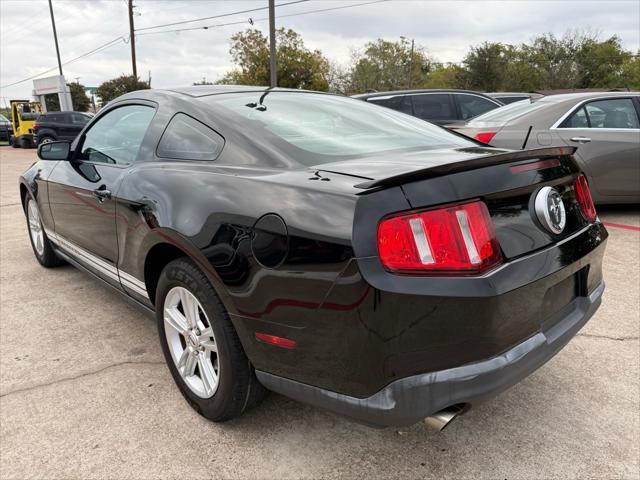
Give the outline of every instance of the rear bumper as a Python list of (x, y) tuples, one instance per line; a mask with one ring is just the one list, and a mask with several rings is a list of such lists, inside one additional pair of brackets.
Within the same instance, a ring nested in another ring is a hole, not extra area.
[(258, 378), (268, 389), (306, 403), (329, 410), (368, 425), (381, 427), (410, 425), (442, 409), (455, 404), (467, 404), (472, 406), (505, 390), (533, 372), (555, 355), (584, 325), (599, 307), (605, 284), (601, 281), (588, 296), (577, 298), (544, 323), (550, 328), (543, 328), (531, 337), (498, 356), (454, 368), (411, 376), (394, 381), (376, 393), (366, 398), (358, 398), (334, 392), (264, 372), (256, 371)]

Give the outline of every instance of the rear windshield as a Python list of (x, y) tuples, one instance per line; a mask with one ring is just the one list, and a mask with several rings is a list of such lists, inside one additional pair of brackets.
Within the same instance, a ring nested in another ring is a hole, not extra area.
[(470, 123), (481, 122), (503, 122), (505, 123), (520, 116), (543, 107), (544, 103), (536, 101), (531, 102), (530, 98), (503, 106), (493, 110), (474, 118)]
[(246, 125), (247, 131), (277, 140), (277, 144), (284, 146), (292, 157), (307, 165), (336, 161), (342, 157), (357, 157), (379, 154), (383, 152), (402, 150), (469, 147), (475, 144), (448, 132), (442, 128), (402, 113), (354, 99), (331, 95), (297, 92), (250, 92), (213, 95), (199, 99), (216, 106), (217, 111), (222, 113), (220, 106), (232, 117)]

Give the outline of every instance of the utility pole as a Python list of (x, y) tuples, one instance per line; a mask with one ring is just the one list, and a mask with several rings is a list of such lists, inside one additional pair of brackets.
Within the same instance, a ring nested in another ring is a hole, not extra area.
[(412, 73), (413, 69), (414, 49), (414, 39), (412, 39), (411, 48), (410, 58), (409, 75), (408, 84), (408, 88), (411, 89), (412, 85)]
[(136, 57), (135, 42), (134, 25), (133, 12), (133, 0), (128, 0), (128, 9), (129, 21), (130, 37), (131, 55), (133, 76), (137, 79), (138, 78), (137, 73)]
[(49, 0), (49, 6), (52, 25), (55, 45), (60, 76), (64, 75), (63, 74), (60, 56), (56, 28), (54, 16), (52, 5), (52, 0)]
[(277, 87), (277, 75), (276, 54), (275, 21), (275, 0), (269, 0), (269, 24), (270, 52), (270, 88)]
[[(73, 110), (73, 104), (69, 88), (64, 78), (61, 61), (54, 15), (52, 4), (52, 0), (48, 0), (54, 38), (54, 40), (59, 71), (58, 84), (58, 94), (60, 111), (69, 111)], [(43, 107), (46, 112), (46, 101), (43, 99)]]

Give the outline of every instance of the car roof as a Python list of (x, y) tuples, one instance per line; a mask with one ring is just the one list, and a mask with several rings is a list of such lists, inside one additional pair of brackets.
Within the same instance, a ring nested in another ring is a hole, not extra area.
[(370, 98), (382, 96), (388, 96), (413, 94), (428, 93), (458, 93), (473, 94), (483, 96), (488, 96), (484, 93), (470, 90), (456, 89), (415, 89), (411, 90), (400, 90), (380, 92), (375, 92), (352, 95), (353, 98)]
[(164, 89), (164, 91), (172, 92), (193, 97), (201, 97), (221, 94), (251, 92), (263, 92), (268, 90), (272, 91), (285, 92), (323, 93), (309, 90), (280, 88), (281, 87), (272, 88), (265, 86), (228, 85), (195, 85), (197, 86), (192, 86)]
[(493, 96), (509, 96), (513, 95), (524, 96), (528, 96), (535, 95), (535, 94), (524, 92), (488, 92), (490, 93), (486, 93), (486, 95)]
[(603, 98), (627, 96), (631, 95), (636, 96), (640, 95), (640, 92), (583, 92), (579, 93), (568, 93), (545, 96), (536, 101), (547, 103), (555, 103), (584, 100)]

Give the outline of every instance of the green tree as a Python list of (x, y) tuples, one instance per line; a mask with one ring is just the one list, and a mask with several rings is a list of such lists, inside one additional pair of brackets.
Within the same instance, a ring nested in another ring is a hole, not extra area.
[(621, 86), (623, 68), (625, 60), (632, 55), (623, 49), (620, 40), (616, 35), (602, 42), (599, 42), (593, 39), (588, 39), (584, 41), (575, 56), (577, 75), (577, 86), (580, 88), (611, 88)]
[(148, 82), (142, 81), (132, 75), (122, 75), (119, 77), (102, 83), (96, 90), (95, 95), (101, 99), (101, 105), (104, 105), (110, 101), (126, 93), (150, 88)]
[(375, 41), (366, 43), (362, 52), (353, 55), (350, 71), (349, 90), (353, 92), (364, 92), (371, 89), (383, 91), (423, 87), (427, 81), (432, 67), (432, 63), (422, 46), (414, 46), (412, 51), (412, 43), (406, 38), (401, 36), (399, 41), (390, 41), (379, 38)]
[(431, 71), (426, 81), (421, 86), (425, 88), (436, 88), (440, 89), (453, 88), (464, 88), (464, 70), (461, 66), (454, 64), (435, 64), (435, 67)]
[(640, 50), (634, 55), (629, 54), (624, 60), (620, 77), (620, 87), (625, 87), (635, 91), (640, 90)]
[[(300, 35), (291, 29), (280, 28), (276, 32), (276, 46), (277, 82), (279, 87), (327, 91), (329, 86), (330, 63), (319, 50), (310, 50), (306, 48)], [(237, 68), (227, 72), (218, 83), (225, 84), (252, 85), (261, 85), (265, 86), (270, 84), (270, 58), (268, 38), (259, 29), (249, 29), (236, 33), (231, 38), (231, 44), (230, 53)]]
[(472, 47), (463, 60), (464, 67), (464, 71), (461, 75), (462, 82), (466, 88), (484, 91), (498, 91), (504, 89), (506, 64), (513, 59), (513, 52), (511, 46), (491, 42), (485, 42), (478, 46)]
[[(69, 86), (74, 111), (87, 112), (90, 105), (90, 100), (86, 93), (86, 88), (82, 85), (78, 83), (70, 83)], [(45, 96), (46, 107), (48, 111), (59, 111), (60, 107), (58, 94), (49, 94)]]

